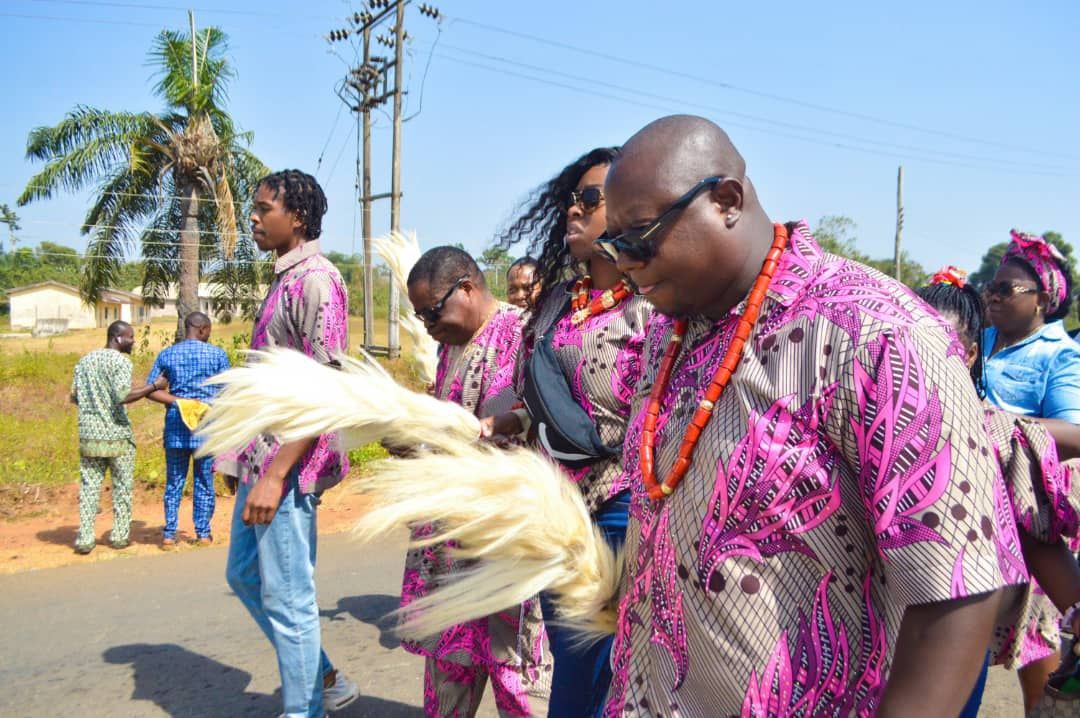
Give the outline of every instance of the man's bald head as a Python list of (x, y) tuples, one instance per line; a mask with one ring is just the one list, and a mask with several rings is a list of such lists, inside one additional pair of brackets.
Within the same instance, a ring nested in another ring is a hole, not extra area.
[(643, 173), (660, 189), (679, 195), (703, 177), (718, 175), (743, 181), (746, 171), (745, 161), (732, 143), (726, 132), (714, 123), (704, 118), (687, 115), (674, 115), (654, 121), (635, 134), (624, 146), (610, 172), (620, 175)]
[[(717, 319), (742, 300), (752, 284), (773, 238), (772, 224), (760, 206), (746, 174), (746, 163), (722, 128), (704, 118), (676, 114), (646, 125), (627, 142), (609, 171), (605, 184), (608, 235), (643, 244), (639, 260), (619, 252), (619, 267), (662, 314), (675, 315), (702, 314)], [(625, 232), (636, 229), (637, 240), (625, 239)]]

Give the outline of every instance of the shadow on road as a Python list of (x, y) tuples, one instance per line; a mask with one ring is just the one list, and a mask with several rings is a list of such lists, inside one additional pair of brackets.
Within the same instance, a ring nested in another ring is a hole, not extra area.
[(151, 701), (173, 718), (201, 716), (254, 715), (262, 716), (275, 715), (281, 710), (280, 697), (244, 691), (251, 680), (251, 674), (190, 651), (176, 644), (129, 644), (108, 648), (103, 655), (105, 661), (112, 664), (131, 664), (134, 671), (132, 700)]
[(371, 594), (341, 598), (335, 609), (321, 610), (319, 614), (332, 620), (344, 620), (341, 614), (348, 614), (360, 622), (374, 626), (380, 630), (379, 642), (382, 647), (388, 649), (398, 648), (400, 642), (393, 632), (395, 621), (386, 615), (399, 607), (399, 597), (385, 594)]
[[(78, 530), (78, 524), (74, 524), (50, 529), (37, 532), (36, 537), (39, 541), (65, 546), (73, 546)], [(156, 543), (160, 541), (161, 535), (161, 525), (151, 526), (144, 521), (135, 520), (131, 522), (130, 536), (131, 542), (136, 544), (145, 543)], [(108, 531), (101, 528), (103, 522), (99, 521), (95, 531), (98, 542), (107, 545), (109, 538)]]
[[(280, 689), (272, 695), (245, 691), (251, 680), (251, 674), (188, 650), (176, 644), (129, 644), (110, 648), (102, 654), (105, 661), (112, 664), (130, 664), (134, 669), (132, 700), (151, 701), (172, 718), (202, 718), (218, 716), (273, 716), (279, 714), (282, 708)], [(398, 702), (371, 696), (362, 696), (353, 703), (335, 714), (335, 718), (414, 718), (424, 715), (421, 709)]]

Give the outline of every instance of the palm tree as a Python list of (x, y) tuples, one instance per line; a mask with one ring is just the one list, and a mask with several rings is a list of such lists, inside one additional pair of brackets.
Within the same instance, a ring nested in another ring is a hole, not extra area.
[(18, 241), (16, 237), (15, 232), (21, 229), (18, 215), (6, 204), (0, 204), (0, 224), (6, 224), (8, 228), (11, 252), (14, 252)]
[(28, 137), (27, 158), (47, 163), (16, 200), (19, 205), (50, 197), (59, 189), (74, 191), (96, 182), (100, 189), (84, 221), (81, 233), (90, 235), (81, 285), (84, 298), (91, 303), (118, 278), (126, 253), (138, 237), (144, 268), (143, 295), (148, 303), (160, 305), (171, 285), (179, 284), (177, 337), (182, 338), (182, 322), (189, 312), (197, 310), (200, 269), (219, 287), (221, 302), (239, 300), (249, 312), (255, 303), (257, 253), (249, 237), (237, 231), (259, 178), (269, 170), (250, 150), (252, 133), (239, 131), (225, 110), (228, 82), (236, 75), (226, 58), (227, 36), (215, 26), (196, 34), (193, 17), (189, 34), (164, 29), (157, 37), (149, 54), (151, 65), (157, 67), (155, 93), (166, 102), (163, 113), (114, 112), (79, 105), (56, 126), (35, 128)]

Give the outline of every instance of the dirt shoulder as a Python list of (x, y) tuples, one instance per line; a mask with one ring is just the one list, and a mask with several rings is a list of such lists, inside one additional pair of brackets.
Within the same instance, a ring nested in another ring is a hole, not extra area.
[[(102, 490), (101, 510), (96, 523), (97, 547), (87, 556), (74, 554), (73, 545), (78, 526), (78, 486), (73, 484), (41, 490), (22, 498), (16, 517), (0, 520), (0, 574), (144, 555), (166, 555), (160, 546), (164, 519), (160, 492), (137, 489), (133, 504), (131, 547), (118, 551), (110, 548), (108, 536), (112, 526), (112, 495), (110, 486)], [(345, 484), (324, 494), (318, 517), (320, 534), (326, 534), (349, 530), (362, 511), (366, 501)], [(218, 495), (212, 524), (215, 546), (227, 545), (234, 502), (233, 497)], [(181, 504), (177, 551), (197, 550), (191, 516), (191, 496), (185, 496)]]

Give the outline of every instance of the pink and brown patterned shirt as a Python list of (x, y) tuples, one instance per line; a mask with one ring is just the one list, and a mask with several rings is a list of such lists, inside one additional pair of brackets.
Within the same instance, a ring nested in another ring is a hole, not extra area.
[[(866, 267), (822, 252), (803, 223), (788, 226), (792, 236), (739, 366), (697, 444), (690, 471), (672, 495), (660, 503), (647, 499), (637, 461), (646, 402), (674, 321), (655, 314), (647, 327), (643, 380), (636, 395), (625, 445), (633, 494), (607, 716), (873, 716), (886, 684), (900, 621), (907, 606), (968, 596), (1026, 580), (1015, 524), (979, 402), (955, 339), (945, 325), (903, 286)], [(684, 432), (731, 339), (743, 306), (718, 321), (692, 316), (662, 404), (654, 465), (660, 479), (672, 469)]]
[[(569, 282), (565, 288), (558, 288), (539, 311), (534, 326), (537, 337), (552, 331), (552, 347), (570, 387), (573, 397), (595, 422), (600, 439), (609, 446), (621, 446), (629, 420), (630, 402), (640, 376), (645, 326), (653, 310), (644, 298), (636, 295), (624, 299), (617, 307), (589, 318), (580, 325), (573, 324), (569, 310), (559, 317), (559, 309), (566, 305), (566, 293), (573, 284)], [(621, 453), (579, 469), (563, 469), (581, 490), (590, 513), (595, 512), (608, 500), (629, 487)], [(524, 345), (518, 369), (520, 386), (523, 363), (531, 353)], [(590, 300), (603, 294), (599, 289), (590, 292)], [(540, 443), (533, 447), (542, 452)]]
[[(521, 606), (450, 628), (425, 640), (403, 642), (406, 651), (447, 663), (482, 668), (490, 673), (516, 672), (516, 690), (533, 695), (542, 695), (548, 688), (551, 667), (539, 602), (532, 600)], [(520, 309), (500, 302), (497, 310), (467, 345), (458, 346), (440, 345), (434, 392), (436, 398), (458, 404), (482, 418), (508, 412), (515, 402), (512, 383), (515, 358), (519, 349), (522, 325)], [(406, 556), (401, 601), (402, 608), (422, 597), (455, 572), (468, 569), (469, 562), (453, 562), (441, 544), (409, 550)], [(413, 529), (414, 537), (430, 535), (430, 526), (420, 526)]]
[[(256, 349), (283, 347), (297, 350), (323, 364), (333, 364), (337, 355), (348, 351), (348, 300), (346, 287), (338, 269), (321, 253), (319, 242), (315, 240), (303, 243), (275, 261), (275, 277), (257, 315), (250, 347)], [(348, 458), (339, 446), (336, 433), (320, 436), (298, 463), (300, 493), (308, 493), (325, 490), (339, 483), (348, 471)], [(243, 482), (254, 481), (264, 474), (280, 447), (278, 440), (271, 435), (260, 435), (243, 450), (223, 455), (216, 460), (215, 469), (224, 474), (238, 477)]]
[[(1074, 549), (1080, 528), (1080, 488), (1072, 475), (1078, 467), (1075, 461), (1060, 463), (1053, 439), (1042, 425), (1033, 420), (1007, 413), (987, 404), (985, 411), (990, 434), (1002, 471), (1014, 515), (1019, 529), (1038, 541), (1051, 544), (1064, 540)], [(992, 663), (1013, 670), (1055, 653), (1059, 649), (1061, 615), (1033, 578), (1028, 586), (1018, 589), (1012, 604), (1006, 608), (995, 629), (991, 646)]]

